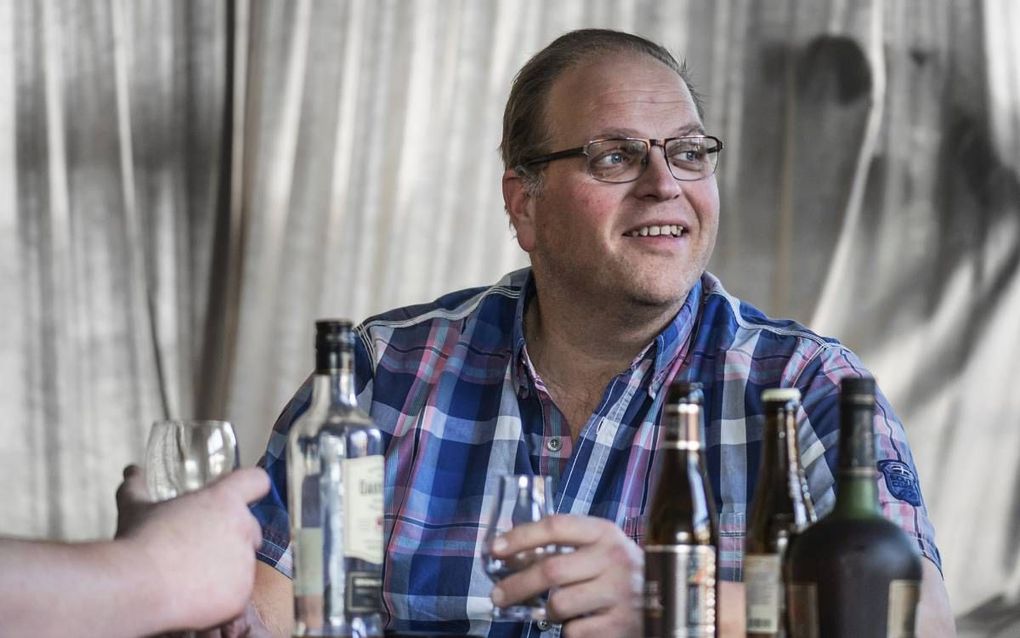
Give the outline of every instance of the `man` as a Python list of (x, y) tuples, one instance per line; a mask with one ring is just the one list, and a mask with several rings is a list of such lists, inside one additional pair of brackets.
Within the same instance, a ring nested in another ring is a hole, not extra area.
[(120, 517), (116, 541), (71, 544), (0, 539), (0, 636), (92, 636), (133, 638), (176, 629), (211, 626), (236, 616), (250, 598), (254, 576), (255, 550), (259, 544), (259, 527), (245, 505), (267, 493), (269, 483), (264, 472), (255, 468), (240, 469), (208, 488), (163, 503), (151, 504), (140, 468), (129, 465), (117, 495)]
[[(833, 504), (838, 380), (864, 371), (856, 357), (832, 339), (824, 339), (793, 323), (773, 321), (730, 296), (706, 269), (717, 236), (720, 201), (714, 171), (722, 143), (705, 134), (699, 107), (681, 68), (665, 49), (643, 39), (614, 31), (586, 30), (563, 35), (530, 60), (516, 77), (505, 112), (502, 148), (504, 201), (520, 247), (529, 254), (532, 268), (511, 274), (491, 288), (451, 293), (432, 304), (396, 310), (362, 324), (358, 354), (359, 400), (384, 430), (387, 445), (386, 502), (387, 538), (383, 597), (391, 627), (497, 636), (555, 635), (582, 636), (634, 636), (640, 634), (641, 538), (665, 386), (675, 377), (699, 381), (705, 385), (708, 469), (720, 514), (722, 578), (738, 582), (744, 520), (753, 486), (747, 474), (760, 453), (761, 389), (780, 386), (799, 387), (804, 397), (804, 460), (814, 500), (824, 512)], [(483, 510), (501, 473), (544, 473), (558, 479), (557, 516), (506, 534), (497, 552), (505, 554), (552, 543), (575, 548), (491, 585), (478, 557), (484, 532)], [(270, 496), (254, 508), (265, 528), (254, 601), (282, 636), (289, 627), (290, 565), (285, 509), (284, 435), (309, 400), (307, 384), (278, 418), (264, 462), (274, 484)], [(885, 513), (915, 539), (926, 558), (921, 636), (953, 631), (931, 526), (921, 499), (900, 500), (880, 481)], [(917, 482), (905, 435), (883, 396), (876, 423), (879, 458), (895, 458)], [(527, 626), (489, 621), (491, 605), (504, 606), (550, 590), (549, 621)], [(743, 635), (742, 588), (727, 581), (722, 590), (723, 635)]]

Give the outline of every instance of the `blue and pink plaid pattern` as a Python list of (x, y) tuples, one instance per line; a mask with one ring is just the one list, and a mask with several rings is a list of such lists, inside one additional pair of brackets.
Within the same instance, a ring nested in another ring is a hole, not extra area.
[[(833, 506), (838, 432), (838, 389), (840, 378), (867, 373), (856, 356), (835, 340), (819, 337), (796, 323), (771, 319), (727, 293), (716, 278), (706, 272), (672, 323), (607, 387), (603, 400), (576, 442), (529, 361), (522, 328), (525, 303), (533, 285), (529, 269), (513, 272), (492, 287), (454, 292), (428, 304), (399, 309), (371, 318), (358, 328), (357, 372), (359, 401), (378, 423), (386, 441), (386, 559), (383, 589), (389, 627), (487, 636), (539, 636), (538, 626), (489, 621), (491, 583), (477, 558), (485, 531), (483, 517), (494, 495), (496, 477), (506, 473), (541, 473), (557, 477), (557, 511), (612, 519), (639, 544), (642, 540), (644, 515), (657, 469), (658, 419), (666, 393), (662, 390), (675, 376), (704, 383), (706, 462), (720, 517), (722, 578), (739, 581), (745, 519), (758, 469), (763, 424), (761, 390), (772, 387), (798, 387), (803, 397), (799, 439), (802, 459), (817, 509), (824, 514)], [(904, 431), (884, 396), (880, 396), (875, 422), (878, 459), (894, 461), (896, 485), (880, 478), (879, 495), (885, 514), (915, 538), (922, 553), (939, 566), (933, 530), (917, 488), (916, 473)], [(264, 527), (261, 559), (289, 577), (292, 573), (286, 500), (285, 441), (291, 424), (310, 402), (310, 383), (306, 383), (286, 406), (275, 425), (261, 464), (272, 477), (272, 491), (252, 509)]]

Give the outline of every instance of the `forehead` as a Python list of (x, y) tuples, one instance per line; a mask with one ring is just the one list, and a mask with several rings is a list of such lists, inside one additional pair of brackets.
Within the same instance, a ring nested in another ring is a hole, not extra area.
[(666, 65), (649, 56), (631, 53), (613, 53), (583, 62), (565, 71), (554, 83), (550, 91), (545, 111), (547, 130), (555, 142), (577, 144), (605, 135), (625, 135), (660, 138), (691, 132), (701, 132), (702, 124), (690, 91), (681, 77)]

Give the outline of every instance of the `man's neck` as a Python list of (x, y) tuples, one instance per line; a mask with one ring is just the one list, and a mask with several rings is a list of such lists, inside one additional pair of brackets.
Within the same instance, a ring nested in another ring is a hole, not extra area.
[(598, 308), (586, 306), (569, 297), (557, 295), (554, 290), (539, 288), (525, 310), (524, 328), (529, 357), (557, 405), (566, 417), (575, 440), (603, 395), (606, 387), (612, 378), (629, 367), (633, 360), (665, 327), (676, 315), (682, 300), (675, 307), (663, 308), (634, 307)]

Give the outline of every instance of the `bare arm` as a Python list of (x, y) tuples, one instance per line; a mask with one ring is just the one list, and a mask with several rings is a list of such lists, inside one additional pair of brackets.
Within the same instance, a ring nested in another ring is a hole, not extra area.
[(745, 634), (745, 591), (743, 583), (737, 582), (721, 581), (719, 591), (720, 600), (718, 608), (720, 616), (719, 623), (720, 634), (721, 638), (743, 638)]
[(259, 618), (271, 635), (277, 638), (289, 638), (293, 624), (293, 613), (292, 600), (293, 592), (292, 581), (274, 568), (257, 560), (256, 566), (254, 591), (252, 597), (252, 602)]
[(923, 567), (923, 576), (921, 592), (917, 615), (917, 635), (936, 638), (955, 638), (956, 634), (955, 622), (942, 576), (935, 564), (926, 558), (922, 559)]
[(258, 525), (245, 506), (268, 489), (268, 479), (261, 470), (240, 470), (205, 490), (164, 503), (149, 504), (140, 470), (129, 466), (117, 498), (121, 516), (117, 541), (75, 544), (8, 540), (0, 541), (0, 613), (4, 630), (14, 635), (50, 636), (83, 635), (130, 637), (183, 627), (208, 626), (238, 613), (250, 594), (254, 572), (254, 550), (260, 538)]
[[(174, 612), (161, 595), (158, 581), (147, 576), (151, 564), (143, 553), (118, 541), (76, 544), (10, 540), (1, 540), (0, 545), (0, 613), (4, 630), (12, 635), (37, 636), (96, 635), (115, 637), (143, 635), (174, 624)], [(136, 608), (137, 613), (121, 613)]]

